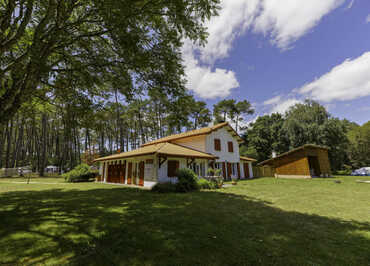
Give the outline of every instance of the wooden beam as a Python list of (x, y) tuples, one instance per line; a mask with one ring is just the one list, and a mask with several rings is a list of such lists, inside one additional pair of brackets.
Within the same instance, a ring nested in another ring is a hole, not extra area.
[[(167, 159), (167, 157), (163, 156), (164, 157), (160, 156), (159, 159), (159, 168), (161, 168), (161, 166)], [(161, 160), (162, 159), (164, 160)]]
[(196, 158), (190, 158), (190, 163), (188, 159), (187, 160), (187, 167), (188, 169), (191, 165), (192, 164), (194, 163), (195, 159)]

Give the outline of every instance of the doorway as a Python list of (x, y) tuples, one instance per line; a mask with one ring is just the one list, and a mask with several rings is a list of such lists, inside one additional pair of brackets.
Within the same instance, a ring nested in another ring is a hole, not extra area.
[(308, 156), (309, 168), (311, 177), (319, 177), (321, 174), (319, 161), (317, 156)]

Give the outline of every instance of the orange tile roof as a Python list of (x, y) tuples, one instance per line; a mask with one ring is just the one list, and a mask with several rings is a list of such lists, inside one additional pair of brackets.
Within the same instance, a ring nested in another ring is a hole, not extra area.
[(194, 136), (205, 135), (209, 134), (214, 131), (223, 127), (229, 127), (229, 131), (232, 132), (233, 136), (237, 137), (238, 138), (238, 142), (243, 142), (243, 140), (229, 124), (228, 122), (224, 122), (213, 126), (189, 131), (178, 134), (172, 135), (165, 137), (149, 142), (142, 144), (142, 147), (146, 146), (160, 143), (169, 142), (176, 140)]
[(249, 157), (241, 156), (240, 155), (240, 160), (246, 161), (250, 161), (255, 162), (258, 160)]
[(95, 161), (102, 161), (119, 159), (149, 155), (155, 155), (155, 154), (167, 156), (182, 157), (200, 158), (209, 159), (216, 159), (217, 157), (210, 154), (199, 151), (185, 147), (176, 144), (165, 142), (167, 143), (162, 143), (145, 146), (135, 150), (118, 154), (116, 154), (96, 159)]

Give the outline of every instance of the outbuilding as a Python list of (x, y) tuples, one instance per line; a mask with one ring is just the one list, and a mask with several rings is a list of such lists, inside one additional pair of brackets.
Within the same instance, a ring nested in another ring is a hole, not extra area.
[(288, 178), (301, 178), (324, 177), (331, 177), (331, 168), (329, 159), (328, 154), (328, 149), (327, 147), (310, 144), (307, 144), (300, 147), (291, 150), (287, 152), (265, 161), (261, 162), (258, 166), (269, 166), (273, 169), (275, 173), (275, 177)]

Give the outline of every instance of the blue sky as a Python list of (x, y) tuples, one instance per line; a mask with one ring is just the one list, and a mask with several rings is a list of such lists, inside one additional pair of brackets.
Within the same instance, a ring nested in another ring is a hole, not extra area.
[(282, 113), (292, 105), (307, 98), (315, 99), (324, 105), (334, 116), (351, 120), (361, 124), (370, 120), (370, 0), (312, 0), (308, 1), (286, 0), (223, 0), (220, 16), (211, 19), (208, 24), (210, 35), (206, 47), (199, 47), (186, 41), (183, 50), (189, 89), (193, 91), (197, 98), (206, 101), (210, 106), (223, 98), (246, 99), (253, 103), (257, 115), (246, 120), (253, 120), (257, 116), (277, 112)]

